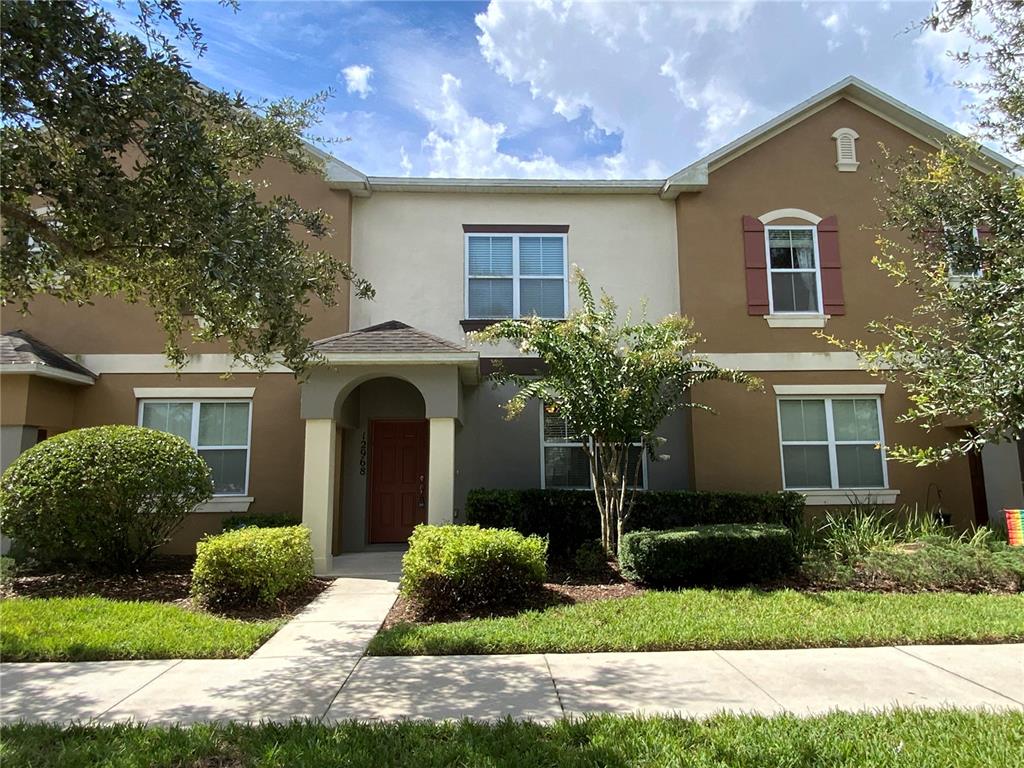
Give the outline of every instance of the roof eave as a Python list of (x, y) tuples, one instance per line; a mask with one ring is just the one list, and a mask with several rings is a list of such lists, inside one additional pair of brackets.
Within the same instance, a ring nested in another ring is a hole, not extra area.
[(11, 374), (33, 375), (63, 382), (81, 385), (91, 385), (95, 383), (94, 377), (72, 371), (68, 371), (44, 364), (20, 363), (22, 364), (0, 364), (0, 375)]

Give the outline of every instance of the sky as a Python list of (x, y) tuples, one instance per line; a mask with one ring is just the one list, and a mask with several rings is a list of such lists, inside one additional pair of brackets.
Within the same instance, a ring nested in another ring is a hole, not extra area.
[(978, 72), (965, 72), (946, 52), (964, 47), (965, 39), (917, 29), (931, 2), (822, 2), (600, 3), (539, 0), (532, 2), (270, 2), (242, 0), (237, 13), (214, 2), (184, 2), (185, 10), (202, 28), (208, 51), (192, 63), (194, 76), (205, 84), (257, 98), (304, 97), (325, 89), (334, 90), (317, 134), (347, 141), (327, 147), (333, 155), (369, 175), (543, 178), (663, 178), (852, 73), (947, 125), (969, 132), (972, 91), (955, 86), (956, 80), (977, 78)]

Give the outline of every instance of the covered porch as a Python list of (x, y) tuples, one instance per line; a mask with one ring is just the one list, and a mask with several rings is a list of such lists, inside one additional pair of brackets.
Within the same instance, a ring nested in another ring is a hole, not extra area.
[(445, 524), (452, 522), (455, 479), (455, 438), (463, 419), (463, 386), (479, 381), (479, 354), (395, 320), (315, 342), (315, 349), (324, 357), (301, 386), (301, 416), (305, 423), (302, 518), (311, 531), (316, 571), (329, 574), (337, 554), (400, 546), (418, 523)]

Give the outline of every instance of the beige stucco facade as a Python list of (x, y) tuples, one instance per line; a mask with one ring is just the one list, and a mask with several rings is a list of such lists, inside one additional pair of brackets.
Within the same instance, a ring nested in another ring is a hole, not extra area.
[[(645, 306), (649, 316), (656, 319), (679, 311), (678, 270), (674, 204), (653, 194), (530, 194), (474, 192), (385, 192), (354, 200), (352, 240), (353, 267), (373, 283), (378, 293), (375, 301), (352, 303), (351, 327), (358, 328), (396, 319), (441, 337), (464, 344), (465, 336), (459, 322), (465, 318), (465, 246), (463, 224), (509, 225), (510, 233), (518, 225), (568, 225), (566, 255), (568, 264), (581, 266), (594, 289), (605, 288), (617, 301), (623, 314), (631, 309), (636, 318)], [(579, 303), (570, 285), (569, 308)]]

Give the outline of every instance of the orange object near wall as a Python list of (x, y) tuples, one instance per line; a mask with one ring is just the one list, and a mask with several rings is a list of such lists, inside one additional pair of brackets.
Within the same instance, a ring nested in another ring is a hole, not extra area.
[(1009, 543), (1011, 547), (1024, 546), (1024, 521), (1021, 520), (1024, 518), (1024, 510), (1020, 509), (1004, 509), (1006, 519)]

